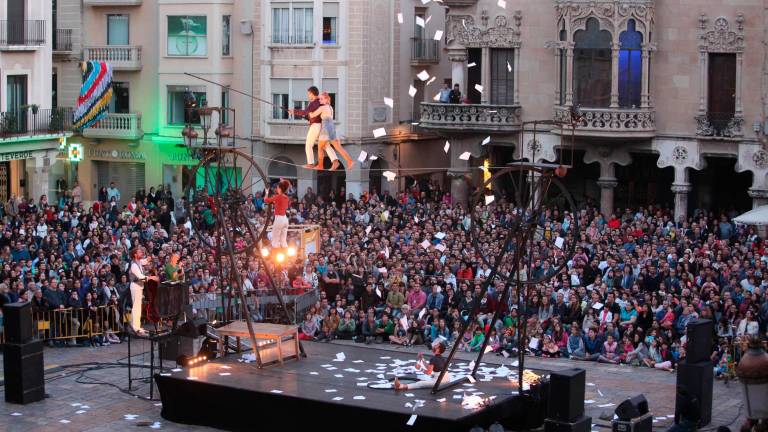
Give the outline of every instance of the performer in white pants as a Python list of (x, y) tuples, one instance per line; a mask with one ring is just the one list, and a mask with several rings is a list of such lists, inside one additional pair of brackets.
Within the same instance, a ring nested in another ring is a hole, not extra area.
[[(416, 369), (421, 371), (430, 378), (426, 379), (421, 379), (415, 383), (405, 384), (401, 383), (398, 378), (394, 378), (394, 390), (402, 390), (428, 388), (432, 388), (437, 381), (440, 372), (447, 367), (447, 360), (442, 355), (445, 350), (445, 344), (441, 341), (436, 341), (432, 346), (433, 355), (427, 363), (420, 352), (417, 356), (417, 360)], [(447, 371), (442, 382), (451, 382), (451, 377)]]
[(144, 274), (143, 267), (147, 265), (152, 260), (144, 258), (144, 250), (140, 247), (136, 247), (133, 252), (133, 260), (131, 264), (129, 273), (130, 279), (130, 290), (132, 298), (131, 321), (131, 327), (136, 334), (143, 336), (148, 333), (141, 327), (143, 291), (146, 280), (153, 280), (158, 281), (157, 276), (148, 276)]
[(291, 184), (287, 180), (281, 179), (277, 186), (277, 194), (273, 197), (268, 196), (269, 191), (265, 191), (265, 202), (274, 205), (274, 220), (272, 228), (272, 236), (271, 243), (273, 248), (288, 248), (287, 237), (289, 222), (287, 215), (287, 211), (290, 201), (286, 194), (290, 188)]
[[(290, 109), (289, 112), (295, 116), (304, 117), (310, 122), (310, 127), (307, 134), (305, 145), (305, 151), (307, 159), (307, 163), (304, 167), (310, 169), (315, 169), (315, 160), (313, 147), (317, 141), (322, 129), (321, 119), (319, 116), (312, 118), (308, 115), (317, 110), (321, 105), (319, 98), (319, 90), (314, 85), (307, 90), (308, 98), (310, 102), (305, 110)], [(334, 150), (329, 145), (325, 150), (332, 162), (331, 170), (337, 169), (340, 164), (337, 156)]]

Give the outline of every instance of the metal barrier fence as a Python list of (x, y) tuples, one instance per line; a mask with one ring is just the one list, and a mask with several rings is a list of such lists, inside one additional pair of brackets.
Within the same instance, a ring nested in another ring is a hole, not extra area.
[[(90, 338), (108, 333), (118, 333), (122, 331), (123, 324), (129, 318), (128, 313), (122, 316), (116, 306), (100, 306), (93, 309), (77, 308), (58, 309), (41, 312), (32, 312), (32, 330), (35, 337), (42, 340), (62, 340), (82, 338)], [(5, 342), (4, 325), (0, 337), (0, 342)]]
[[(195, 317), (206, 318), (209, 322), (225, 320), (224, 308), (222, 304), (221, 294), (213, 293), (204, 293), (202, 294), (191, 294), (190, 300)], [(283, 314), (276, 296), (253, 293), (247, 297), (247, 305), (252, 317), (258, 321), (277, 321), (281, 319)], [(302, 313), (319, 300), (319, 294), (317, 290), (312, 290), (297, 294), (284, 294), (283, 299), (289, 311), (289, 317), (294, 324), (302, 319)], [(226, 319), (243, 319), (242, 310), (239, 306), (239, 298), (224, 299), (224, 306), (229, 305)]]

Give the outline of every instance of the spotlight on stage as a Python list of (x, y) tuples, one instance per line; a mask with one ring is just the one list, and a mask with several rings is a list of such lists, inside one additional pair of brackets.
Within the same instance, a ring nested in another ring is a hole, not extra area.
[(281, 252), (280, 252), (276, 254), (276, 260), (279, 264), (280, 263), (284, 262), (285, 258), (285, 255)]
[(263, 258), (267, 258), (268, 257), (270, 252), (268, 248), (264, 247), (262, 247), (260, 253), (261, 251), (261, 255)]
[(291, 246), (287, 248), (287, 256), (291, 257), (295, 257), (297, 253), (297, 251), (295, 247), (293, 246)]
[(176, 362), (179, 366), (186, 367), (196, 367), (201, 365), (209, 360), (209, 357), (203, 353), (199, 353), (199, 354), (195, 356), (191, 356), (181, 355), (177, 357)]

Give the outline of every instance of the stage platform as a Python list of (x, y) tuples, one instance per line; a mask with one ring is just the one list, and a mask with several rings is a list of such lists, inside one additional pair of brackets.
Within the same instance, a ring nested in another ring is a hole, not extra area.
[[(162, 417), (173, 422), (209, 426), (228, 430), (273, 431), (314, 430), (403, 430), (466, 431), (474, 425), (487, 426), (498, 420), (509, 429), (531, 429), (542, 425), (546, 406), (546, 379), (531, 388), (530, 395), (518, 396), (507, 374), (516, 372), (509, 359), (502, 370), (496, 365), (482, 363), (475, 384), (466, 381), (432, 396), (429, 388), (395, 392), (391, 389), (376, 389), (368, 386), (400, 374), (415, 363), (415, 355), (377, 349), (373, 346), (355, 346), (320, 343), (304, 343), (306, 358), (258, 369), (255, 363), (238, 362), (240, 355), (233, 355), (192, 368), (179, 369), (155, 375), (163, 404)], [(487, 406), (470, 409), (461, 406), (465, 395), (474, 395), (490, 399)], [(469, 367), (468, 361), (458, 361), (450, 370), (453, 376), (464, 375)], [(543, 376), (548, 372), (533, 371)], [(412, 427), (406, 424), (413, 419)]]

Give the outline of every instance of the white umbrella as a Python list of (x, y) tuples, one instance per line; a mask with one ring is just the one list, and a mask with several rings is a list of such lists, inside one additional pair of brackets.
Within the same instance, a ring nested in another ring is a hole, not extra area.
[(740, 215), (733, 219), (734, 222), (738, 224), (749, 225), (754, 225), (761, 226), (768, 225), (768, 205), (764, 205)]

